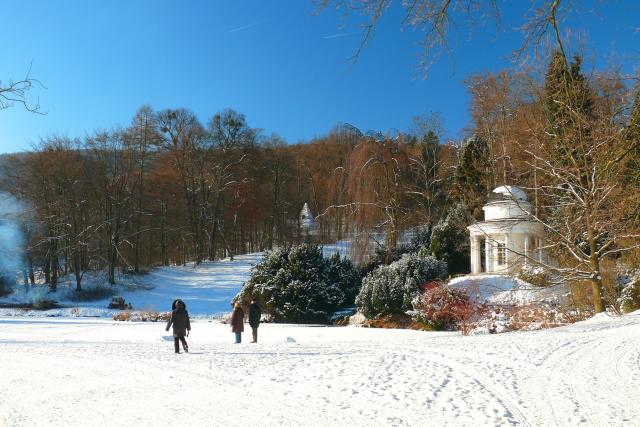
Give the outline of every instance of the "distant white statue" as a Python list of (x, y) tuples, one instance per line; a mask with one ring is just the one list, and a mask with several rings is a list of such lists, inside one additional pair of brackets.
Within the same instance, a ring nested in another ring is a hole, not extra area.
[(529, 259), (542, 260), (543, 255), (542, 251), (544, 235), (543, 225), (531, 218), (531, 205), (522, 189), (512, 186), (502, 186), (493, 190), (487, 203), (483, 208), (485, 220), (468, 226), (471, 242), (471, 270), (472, 274), (485, 273), (498, 273), (511, 274), (527, 263)]
[(299, 218), (300, 222), (300, 227), (303, 234), (313, 234), (316, 229), (316, 225), (313, 216), (307, 203), (305, 202), (300, 214)]

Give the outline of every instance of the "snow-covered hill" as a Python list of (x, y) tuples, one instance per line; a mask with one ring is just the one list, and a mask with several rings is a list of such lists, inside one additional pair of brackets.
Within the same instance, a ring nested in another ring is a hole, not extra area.
[[(234, 261), (226, 260), (203, 263), (197, 266), (190, 264), (186, 266), (163, 267), (152, 270), (149, 274), (134, 276), (119, 276), (119, 284), (114, 288), (118, 294), (133, 305), (134, 310), (169, 311), (172, 301), (176, 298), (182, 298), (186, 303), (190, 314), (194, 317), (218, 317), (229, 312), (231, 299), (238, 293), (245, 281), (249, 278), (251, 267), (259, 261), (261, 253), (236, 256)], [(73, 317), (83, 316), (110, 317), (118, 310), (107, 310), (110, 297), (98, 301), (82, 302), (72, 300), (74, 286), (73, 277), (67, 276), (55, 294), (48, 293), (46, 286), (26, 292), (23, 288), (5, 298), (0, 299), (0, 303), (17, 304), (44, 298), (57, 300), (64, 308), (41, 311), (30, 311), (0, 308), (0, 315), (9, 316), (50, 317), (54, 316)], [(101, 276), (86, 276), (85, 286), (89, 287), (99, 283), (104, 284), (105, 278)]]
[[(148, 274), (135, 276), (129, 275), (120, 275), (117, 279), (118, 284), (113, 289), (137, 310), (159, 311), (169, 311), (172, 300), (179, 298), (184, 300), (192, 317), (199, 318), (218, 318), (230, 312), (230, 301), (240, 290), (245, 282), (250, 276), (251, 268), (260, 261), (263, 252), (236, 256), (233, 261), (228, 259), (196, 265), (162, 267), (154, 269)], [(13, 294), (0, 299), (0, 306), (30, 303), (40, 300), (56, 300), (62, 308), (47, 310), (27, 310), (11, 308), (0, 308), (0, 316), (41, 317), (111, 317), (119, 311), (106, 309), (112, 297), (90, 302), (74, 300), (75, 278), (71, 275), (62, 278), (56, 293), (48, 293), (48, 287), (41, 286), (27, 292), (21, 285)], [(326, 257), (330, 257), (337, 252), (346, 257), (350, 255), (351, 243), (349, 239), (323, 246), (323, 252)], [(106, 284), (105, 274), (87, 273), (83, 280), (84, 289)]]
[(4, 367), (0, 380), (0, 426), (89, 426), (238, 425), (258, 426), (281, 425), (343, 426), (424, 425), (476, 426), (493, 425), (568, 426), (580, 425), (611, 426), (640, 425), (640, 312), (622, 317), (599, 316), (588, 321), (552, 330), (466, 337), (458, 334), (342, 327), (315, 327), (265, 324), (260, 327), (260, 343), (233, 345), (229, 327), (217, 322), (195, 321), (189, 341), (191, 354), (174, 354), (163, 324), (116, 322), (100, 319), (32, 319), (0, 318), (0, 365)]

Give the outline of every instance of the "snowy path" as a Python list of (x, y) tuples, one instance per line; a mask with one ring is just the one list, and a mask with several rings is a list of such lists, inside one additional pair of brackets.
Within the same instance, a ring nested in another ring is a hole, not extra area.
[(553, 425), (640, 426), (640, 313), (617, 318), (603, 317), (556, 330), (467, 337), (451, 333), (426, 333), (413, 331), (278, 325), (262, 325), (260, 332), (261, 343), (234, 345), (226, 324), (195, 321), (189, 342), (192, 354), (174, 355), (161, 324), (127, 323), (81, 319), (0, 319), (0, 364), (5, 368), (0, 380), (0, 426), (168, 425), (175, 422), (187, 425), (341, 425), (369, 426), (390, 425)]
[(262, 255), (261, 253), (235, 256), (234, 261), (226, 260), (211, 262), (205, 262), (198, 266), (190, 265), (183, 267), (177, 266), (156, 268), (147, 275), (139, 276), (138, 282), (141, 287), (154, 287), (149, 291), (138, 291), (122, 292), (122, 296), (133, 304), (134, 308), (161, 311), (168, 311), (171, 303), (176, 297), (184, 300), (191, 315), (196, 317), (226, 314), (231, 310), (231, 301), (239, 291), (244, 283), (249, 277), (251, 268), (258, 262)]

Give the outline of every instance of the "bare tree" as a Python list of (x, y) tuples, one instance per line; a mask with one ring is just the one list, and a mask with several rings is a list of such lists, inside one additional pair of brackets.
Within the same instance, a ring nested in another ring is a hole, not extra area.
[[(342, 10), (346, 16), (355, 15), (365, 19), (362, 25), (362, 36), (351, 60), (357, 60), (372, 38), (381, 20), (395, 3), (404, 10), (403, 18), (399, 24), (403, 27), (419, 30), (423, 35), (420, 44), (422, 49), (421, 64), (425, 71), (444, 54), (453, 52), (450, 44), (451, 34), (461, 27), (470, 31), (491, 22), (501, 27), (502, 23), (501, 6), (498, 0), (322, 0), (314, 0), (320, 10), (332, 7)], [(592, 12), (591, 8), (584, 12), (578, 0), (529, 0), (529, 8), (521, 22), (509, 26), (521, 29), (524, 35), (521, 47), (514, 52), (515, 58), (525, 58), (530, 51), (536, 52), (550, 40), (555, 44), (560, 44), (559, 26), (568, 16)]]
[(363, 142), (352, 151), (349, 161), (349, 166), (352, 172), (349, 176), (349, 186), (351, 193), (352, 207), (359, 223), (368, 227), (376, 226), (385, 230), (386, 234), (387, 247), (392, 251), (396, 247), (404, 216), (407, 207), (406, 202), (407, 195), (405, 183), (409, 169), (409, 159), (406, 152), (402, 149), (400, 141), (387, 139), (380, 142), (369, 139)]
[(162, 146), (172, 154), (174, 165), (179, 174), (183, 191), (187, 202), (192, 245), (196, 262), (201, 263), (204, 258), (204, 250), (203, 237), (209, 193), (209, 186), (206, 180), (206, 171), (210, 153), (209, 146), (211, 141), (209, 135), (193, 113), (184, 109), (166, 110), (158, 114), (158, 122), (160, 129), (164, 134)]
[(28, 111), (41, 114), (39, 100), (32, 104), (27, 98), (27, 94), (33, 89), (34, 85), (38, 84), (42, 86), (40, 82), (30, 76), (31, 67), (23, 79), (17, 81), (9, 80), (4, 82), (0, 80), (0, 110), (6, 109), (16, 104), (21, 105)]
[(134, 252), (133, 269), (137, 274), (140, 270), (140, 262), (141, 240), (143, 232), (142, 227), (143, 217), (148, 214), (143, 205), (145, 200), (145, 181), (149, 160), (149, 153), (161, 143), (161, 136), (157, 128), (156, 118), (152, 109), (148, 106), (143, 106), (136, 112), (131, 125), (127, 131), (127, 135), (137, 168), (135, 178), (136, 195), (134, 220), (134, 235), (133, 240)]
[(248, 159), (247, 150), (255, 145), (256, 132), (247, 125), (244, 115), (229, 109), (215, 115), (210, 122), (209, 129), (212, 138), (213, 146), (212, 158), (208, 170), (210, 177), (210, 190), (213, 194), (213, 200), (208, 210), (209, 220), (212, 226), (209, 232), (209, 258), (214, 259), (216, 255), (216, 239), (219, 235), (222, 239), (227, 255), (233, 258), (233, 251), (225, 235), (225, 224), (222, 213), (229, 193), (238, 197), (230, 197), (230, 205), (233, 209), (230, 236), (234, 235), (237, 224), (238, 211), (243, 202), (239, 196), (238, 187), (247, 181), (239, 175), (240, 169)]
[(99, 227), (103, 230), (106, 237), (107, 247), (107, 275), (109, 284), (115, 284), (115, 271), (120, 260), (125, 260), (121, 251), (121, 246), (124, 240), (124, 227), (131, 221), (131, 205), (135, 192), (135, 185), (136, 159), (128, 138), (125, 132), (121, 130), (106, 132), (97, 132), (94, 136), (87, 138), (86, 143), (96, 160), (94, 173), (98, 177), (99, 183), (98, 188), (100, 193), (103, 220)]
[(532, 145), (522, 147), (532, 158), (528, 165), (539, 173), (539, 179), (534, 187), (541, 200), (538, 213), (534, 213), (535, 219), (544, 225), (546, 233), (546, 249), (558, 260), (558, 265), (546, 265), (564, 281), (585, 281), (591, 284), (595, 312), (604, 311), (603, 292), (603, 262), (640, 247), (640, 232), (627, 221), (631, 204), (625, 202), (627, 197), (623, 188), (624, 158), (629, 152), (629, 145), (624, 133), (624, 85), (618, 85), (613, 91), (606, 88), (594, 94), (593, 84), (580, 73), (580, 58), (576, 58), (571, 64), (566, 64), (562, 52), (553, 55), (547, 74), (544, 97), (542, 101), (544, 114), (529, 119), (531, 133), (536, 139)]
[(413, 179), (407, 181), (407, 193), (414, 198), (420, 215), (419, 222), (432, 227), (438, 216), (438, 209), (444, 201), (446, 185), (444, 185), (445, 177), (443, 153), (444, 148), (439, 144), (442, 133), (441, 119), (436, 113), (426, 117), (414, 117), (414, 135), (418, 138), (413, 149), (409, 151), (409, 157)]

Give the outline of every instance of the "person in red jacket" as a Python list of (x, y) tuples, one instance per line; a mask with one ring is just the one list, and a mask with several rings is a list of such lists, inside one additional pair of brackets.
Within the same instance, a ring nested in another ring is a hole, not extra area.
[(235, 333), (236, 344), (241, 343), (241, 334), (244, 330), (244, 311), (239, 303), (235, 303), (233, 312), (230, 319), (231, 329), (233, 333)]

